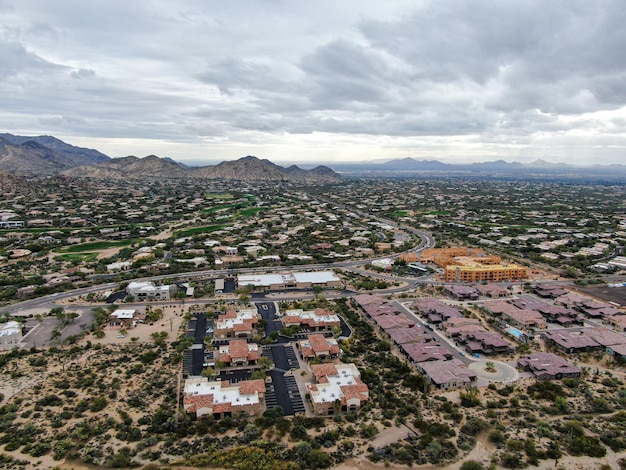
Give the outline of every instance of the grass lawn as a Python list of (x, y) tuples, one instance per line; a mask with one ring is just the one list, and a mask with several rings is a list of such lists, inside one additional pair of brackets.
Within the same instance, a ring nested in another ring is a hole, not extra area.
[(263, 208), (253, 207), (255, 208), (249, 208), (240, 210), (237, 215), (242, 216), (249, 216), (254, 215), (259, 212), (266, 210), (268, 208)]
[(196, 227), (184, 230), (176, 231), (174, 234), (175, 237), (182, 237), (191, 236), (204, 233), (210, 233), (222, 229), (227, 226), (224, 224), (218, 224), (220, 225), (215, 225), (199, 227)]
[(132, 244), (141, 242), (141, 239), (128, 239), (130, 240), (107, 241), (99, 241), (95, 242), (69, 246), (55, 251), (61, 252), (70, 253), (78, 253), (97, 250), (102, 250), (110, 248), (119, 247), (124, 247), (132, 245)]
[(235, 197), (233, 194), (229, 193), (206, 193), (205, 196), (207, 199), (224, 200), (234, 199)]
[(203, 213), (213, 213), (221, 210), (232, 209), (237, 209), (249, 206), (251, 204), (248, 202), (239, 202), (241, 203), (231, 204), (227, 204), (217, 205), (209, 208), (203, 209), (202, 210)]
[(85, 252), (81, 253), (65, 253), (55, 257), (55, 259), (58, 259), (62, 261), (87, 261), (85, 262), (94, 261), (97, 257), (99, 253), (89, 252)]
[(398, 210), (391, 213), (391, 215), (396, 216), (406, 216), (408, 215), (408, 211), (402, 210)]

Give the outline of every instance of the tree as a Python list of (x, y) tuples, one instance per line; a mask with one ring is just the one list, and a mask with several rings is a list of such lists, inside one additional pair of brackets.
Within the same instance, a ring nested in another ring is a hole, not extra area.
[(484, 470), (484, 466), (480, 463), (476, 461), (472, 460), (468, 460), (461, 465), (460, 470)]
[(168, 335), (168, 333), (164, 331), (160, 332), (152, 332), (151, 336), (155, 344), (159, 346), (163, 346)]
[(209, 366), (209, 367), (204, 368), (201, 373), (202, 376), (210, 379), (215, 376), (216, 371), (214, 368)]

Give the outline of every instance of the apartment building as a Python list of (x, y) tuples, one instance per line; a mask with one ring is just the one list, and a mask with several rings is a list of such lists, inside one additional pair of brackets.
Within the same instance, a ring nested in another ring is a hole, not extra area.
[(206, 417), (213, 417), (217, 419), (229, 416), (260, 416), (265, 410), (265, 397), (266, 387), (263, 379), (243, 381), (233, 384), (227, 381), (210, 381), (205, 377), (193, 377), (185, 380), (183, 402), (185, 411), (199, 418)]
[(357, 411), (369, 398), (368, 386), (361, 381), (360, 373), (354, 364), (319, 364), (310, 366), (316, 383), (306, 385), (313, 408), (314, 414), (321, 416), (336, 414), (342, 412)]

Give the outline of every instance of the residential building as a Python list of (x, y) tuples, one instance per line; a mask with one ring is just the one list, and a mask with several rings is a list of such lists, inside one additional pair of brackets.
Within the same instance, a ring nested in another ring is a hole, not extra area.
[(261, 351), (259, 347), (256, 343), (249, 343), (244, 339), (237, 339), (235, 340), (231, 340), (228, 344), (220, 346), (218, 352), (219, 361), (227, 367), (243, 367), (256, 365), (261, 356)]
[(558, 330), (543, 331), (541, 334), (544, 340), (548, 345), (553, 346), (562, 351), (568, 354), (601, 350), (602, 346), (583, 330), (572, 331)]
[(301, 309), (291, 310), (286, 310), (283, 315), (282, 320), (283, 325), (286, 329), (291, 326), (299, 326), (304, 331), (329, 331), (336, 327), (340, 328), (340, 319), (335, 313), (324, 309), (319, 308), (312, 311), (305, 311)]
[(309, 334), (306, 339), (298, 341), (296, 344), (302, 358), (308, 360), (321, 360), (338, 357), (341, 351), (336, 339), (331, 337), (329, 339), (322, 334)]
[(244, 381), (233, 384), (227, 381), (210, 381), (205, 377), (194, 377), (186, 379), (184, 389), (184, 408), (187, 413), (194, 414), (197, 418), (212, 417), (218, 419), (229, 416), (261, 416), (265, 409), (265, 394), (266, 390), (265, 381), (260, 379)]
[(118, 309), (110, 314), (109, 319), (109, 326), (132, 327), (136, 326), (137, 323), (145, 321), (145, 314), (139, 314), (136, 309)]
[(423, 362), (415, 365), (429, 380), (433, 384), (435, 388), (440, 389), (467, 388), (471, 386), (477, 378), (477, 374), (473, 370), (469, 369), (459, 360), (453, 359), (454, 360), (444, 361)]
[(581, 376), (582, 370), (578, 367), (571, 364), (561, 357), (552, 353), (536, 352), (518, 360), (518, 367), (523, 370), (529, 371), (539, 380), (552, 380), (566, 378), (576, 378)]
[(245, 309), (237, 311), (231, 310), (218, 316), (214, 323), (214, 340), (221, 340), (231, 338), (249, 338), (254, 335), (259, 319), (259, 315), (256, 309)]
[(316, 383), (306, 385), (313, 408), (314, 414), (322, 416), (335, 414), (344, 411), (357, 411), (369, 399), (369, 391), (367, 385), (363, 383), (360, 377), (360, 373), (354, 364), (315, 364), (310, 366)]

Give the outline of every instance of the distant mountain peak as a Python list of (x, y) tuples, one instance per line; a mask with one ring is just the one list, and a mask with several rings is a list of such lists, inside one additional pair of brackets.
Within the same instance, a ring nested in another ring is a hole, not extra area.
[(42, 136), (19, 136), (3, 132), (0, 136), (0, 169), (11, 171), (17, 174), (42, 175), (48, 176), (73, 167), (88, 164), (92, 164), (110, 160), (109, 157), (96, 150), (83, 148), (70, 145), (54, 137), (46, 135)]

